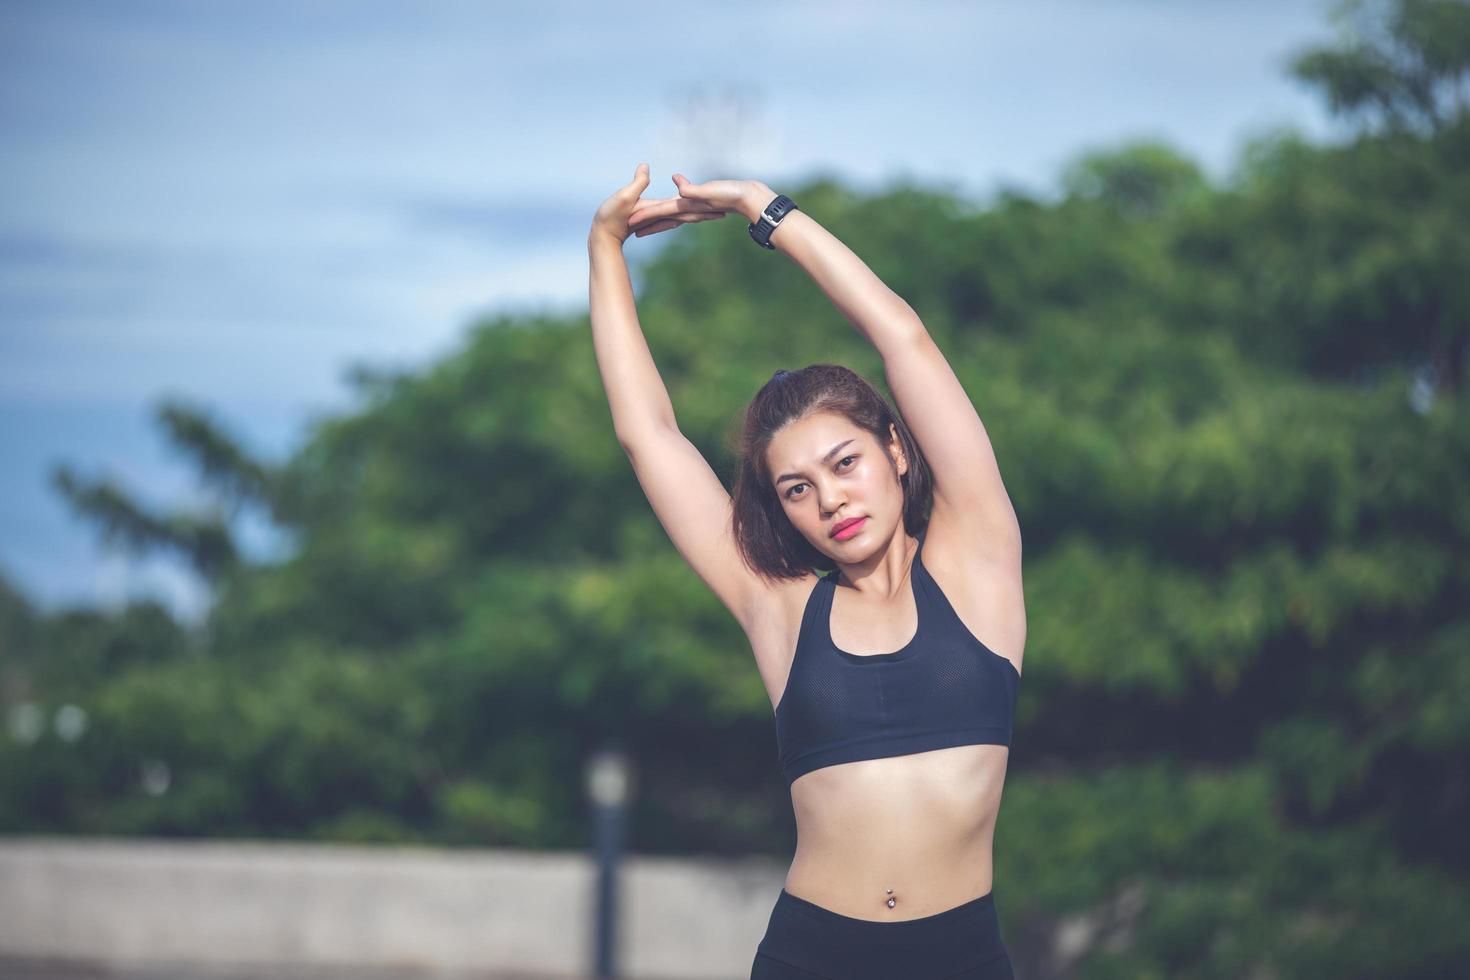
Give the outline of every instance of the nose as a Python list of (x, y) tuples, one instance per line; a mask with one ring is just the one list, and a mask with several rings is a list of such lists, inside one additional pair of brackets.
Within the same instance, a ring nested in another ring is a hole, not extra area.
[(823, 511), (829, 515), (835, 513), (845, 501), (845, 496), (837, 488), (830, 485), (823, 485), (817, 490)]

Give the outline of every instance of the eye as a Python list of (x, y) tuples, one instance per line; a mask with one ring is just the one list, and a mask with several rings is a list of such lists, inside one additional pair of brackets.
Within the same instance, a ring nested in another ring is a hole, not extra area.
[[(785, 496), (789, 499), (793, 498), (793, 493), (797, 488), (806, 485), (802, 483), (795, 484), (786, 491)], [(857, 454), (851, 454), (842, 458), (839, 462), (839, 468), (849, 460), (854, 460)]]

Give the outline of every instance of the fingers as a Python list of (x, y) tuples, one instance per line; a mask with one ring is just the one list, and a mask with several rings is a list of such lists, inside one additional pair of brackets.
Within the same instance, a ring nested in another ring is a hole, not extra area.
[(684, 175), (676, 172), (671, 178), (678, 189), (681, 198), (699, 200), (704, 194), (703, 189), (698, 185), (690, 181)]
[(690, 213), (658, 221), (638, 227), (634, 232), (635, 237), (642, 237), (677, 227), (681, 224), (700, 221), (721, 219), (729, 212), (723, 211), (704, 211), (706, 212)]
[(708, 202), (702, 200), (678, 197), (652, 199), (640, 202), (640, 207), (663, 206), (671, 212), (676, 211), (688, 211), (704, 209), (708, 209), (713, 206)]
[(723, 217), (728, 212), (724, 210), (701, 210), (661, 216), (642, 214), (636, 214), (629, 220), (629, 227), (636, 231), (657, 224), (673, 227), (677, 224)]
[(638, 201), (638, 207), (643, 208), (658, 204), (666, 204), (679, 201), (679, 197), (669, 197), (667, 198), (649, 198)]
[(708, 202), (683, 198), (668, 198), (638, 202), (630, 216), (630, 224), (686, 213), (707, 213), (714, 210), (723, 210)]
[(640, 228), (634, 231), (635, 237), (643, 237), (663, 231), (671, 229), (682, 223), (676, 220), (664, 220)]
[(633, 180), (623, 188), (624, 192), (638, 198), (649, 183), (649, 168), (647, 163), (639, 163), (635, 169)]

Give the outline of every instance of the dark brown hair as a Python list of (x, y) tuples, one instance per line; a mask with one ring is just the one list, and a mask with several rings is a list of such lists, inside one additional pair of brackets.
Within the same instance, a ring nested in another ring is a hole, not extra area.
[[(916, 537), (927, 524), (932, 503), (932, 476), (923, 455), (897, 409), (865, 378), (843, 365), (818, 362), (796, 371), (777, 370), (745, 408), (733, 449), (736, 461), (732, 497), (732, 532), (743, 562), (763, 578), (777, 580), (803, 577), (813, 569), (833, 570), (837, 563), (811, 545), (791, 523), (773, 485), (766, 454), (773, 437), (788, 424), (822, 412), (841, 415), (874, 437), (902, 486), (904, 498), (903, 519), (906, 532)], [(909, 467), (900, 477), (889, 449), (892, 424)]]

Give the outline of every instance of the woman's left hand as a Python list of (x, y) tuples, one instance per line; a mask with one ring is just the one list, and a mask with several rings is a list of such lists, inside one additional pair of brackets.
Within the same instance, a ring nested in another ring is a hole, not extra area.
[(753, 210), (757, 212), (775, 195), (762, 182), (752, 180), (718, 179), (696, 184), (677, 171), (672, 178), (680, 194), (670, 198), (638, 201), (628, 222), (639, 237), (676, 227), (678, 223), (723, 216), (731, 211), (747, 215)]

